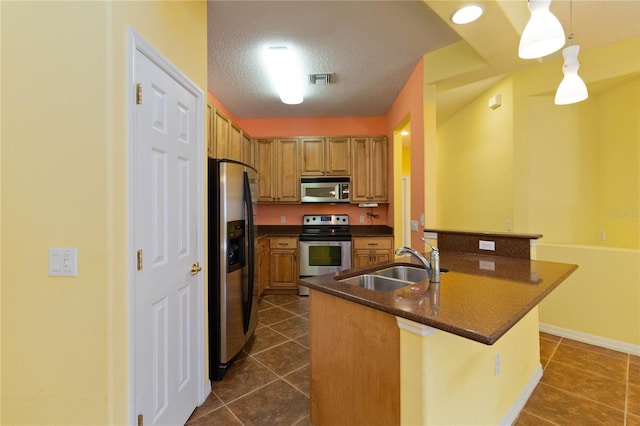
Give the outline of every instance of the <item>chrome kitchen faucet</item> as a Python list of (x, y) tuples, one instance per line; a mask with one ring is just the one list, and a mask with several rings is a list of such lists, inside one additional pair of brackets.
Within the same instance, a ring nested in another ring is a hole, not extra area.
[(395, 252), (396, 255), (401, 255), (408, 254), (412, 255), (422, 262), (430, 277), (430, 282), (436, 283), (440, 283), (440, 273), (439, 250), (424, 238), (420, 239), (431, 247), (430, 257), (429, 261), (417, 251), (409, 247), (404, 247), (398, 248)]

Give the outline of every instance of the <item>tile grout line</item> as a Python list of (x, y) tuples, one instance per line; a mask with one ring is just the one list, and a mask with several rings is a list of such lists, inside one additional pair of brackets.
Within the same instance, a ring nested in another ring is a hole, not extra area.
[(522, 412), (525, 412), (530, 415), (537, 418), (549, 423), (555, 426), (561, 426), (556, 423), (539, 415), (525, 409), (523, 409)]
[(624, 415), (624, 410), (617, 408), (593, 399), (589, 398), (568, 390), (552, 385), (548, 383), (540, 383), (542, 384), (563, 392), (572, 396), (576, 398), (591, 402), (610, 409), (614, 410), (618, 412), (622, 412)]
[[(228, 410), (239, 423), (244, 426), (245, 425), (229, 406), (231, 404), (245, 397), (281, 380), (289, 385), (297, 392), (309, 400), (309, 396), (285, 378), (285, 376), (280, 374), (269, 367), (254, 356), (290, 342), (297, 344), (308, 350), (307, 346), (300, 343), (295, 340), (308, 335), (308, 333), (292, 338), (273, 328), (271, 326), (299, 317), (307, 321), (309, 320), (303, 316), (309, 313), (307, 312), (299, 313), (290, 311), (282, 307), (282, 305), (275, 305), (272, 302), (265, 301), (273, 306), (263, 310), (278, 308), (294, 316), (269, 324), (262, 324), (263, 328), (267, 328), (277, 334), (286, 338), (287, 340), (260, 351), (253, 354), (242, 350), (246, 354), (246, 358), (249, 358), (257, 363), (276, 376), (275, 379), (227, 402), (223, 401), (215, 391), (211, 388), (211, 393), (219, 400), (222, 405), (189, 421), (192, 422), (214, 412), (219, 410), (223, 407)], [(307, 367), (308, 363), (285, 374), (288, 375)], [(292, 424), (300, 424), (307, 416), (303, 416)], [(282, 304), (284, 305), (295, 302), (289, 302)]]

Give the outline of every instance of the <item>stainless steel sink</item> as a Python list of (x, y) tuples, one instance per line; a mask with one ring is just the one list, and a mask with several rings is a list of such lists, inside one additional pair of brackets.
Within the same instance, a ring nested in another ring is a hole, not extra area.
[(371, 274), (366, 274), (342, 280), (340, 280), (341, 282), (362, 287), (366, 289), (378, 291), (391, 291), (413, 284), (407, 281), (389, 278), (383, 276)]
[(425, 269), (421, 268), (406, 266), (396, 266), (376, 271), (372, 274), (407, 281), (412, 282), (410, 283), (428, 280), (429, 276)]
[[(423, 268), (408, 266), (404, 266), (400, 265), (374, 271), (370, 273), (339, 280), (341, 282), (352, 285), (356, 285), (366, 289), (377, 291), (392, 291), (420, 282), (425, 282), (427, 287), (430, 285), (428, 272)], [(420, 288), (424, 289), (422, 284)], [(442, 273), (446, 272), (447, 270), (442, 271)]]

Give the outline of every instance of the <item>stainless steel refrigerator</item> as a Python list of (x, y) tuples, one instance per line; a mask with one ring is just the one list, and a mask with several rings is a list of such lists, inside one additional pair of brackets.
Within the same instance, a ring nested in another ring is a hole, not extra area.
[(208, 170), (209, 203), (208, 208), (209, 243), (209, 268), (208, 299), (210, 376), (211, 380), (221, 380), (234, 358), (252, 335), (257, 324), (258, 302), (258, 290), (255, 267), (256, 249), (257, 171), (246, 164), (226, 159), (209, 159)]

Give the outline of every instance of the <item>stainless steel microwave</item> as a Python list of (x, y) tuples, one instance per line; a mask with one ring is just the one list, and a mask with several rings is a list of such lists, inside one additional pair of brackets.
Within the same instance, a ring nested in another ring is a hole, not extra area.
[(325, 203), (350, 202), (350, 177), (303, 177), (301, 180), (301, 202), (306, 203)]

